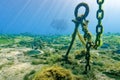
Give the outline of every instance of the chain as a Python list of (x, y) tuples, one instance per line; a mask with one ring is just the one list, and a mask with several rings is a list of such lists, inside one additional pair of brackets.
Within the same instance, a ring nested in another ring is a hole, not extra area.
[(96, 16), (98, 20), (98, 25), (96, 27), (96, 33), (97, 33), (96, 37), (95, 44), (93, 44), (92, 39), (92, 34), (89, 32), (88, 27), (88, 23), (89, 21), (85, 19), (83, 20), (81, 24), (82, 28), (82, 30), (84, 33), (84, 39), (86, 43), (86, 56), (85, 57), (86, 61), (85, 72), (86, 74), (89, 69), (90, 71), (90, 51), (91, 47), (94, 47), (96, 49), (101, 45), (102, 41), (101, 40), (101, 36), (103, 32), (102, 20), (104, 16), (104, 11), (102, 9), (102, 5), (104, 2), (104, 0), (97, 0), (97, 2), (99, 6), (99, 8), (97, 12)]
[(81, 26), (82, 26), (82, 30), (84, 33), (84, 39), (86, 42), (86, 57), (85, 55), (86, 63), (85, 68), (85, 72), (86, 74), (89, 69), (90, 71), (90, 51), (92, 44), (92, 34), (89, 32), (88, 27), (88, 23), (89, 21), (85, 19), (82, 23)]
[(104, 12), (102, 8), (102, 4), (104, 3), (104, 0), (97, 0), (97, 4), (99, 5), (99, 9), (97, 10), (96, 17), (98, 20), (98, 25), (96, 27), (96, 33), (97, 33), (96, 37), (95, 44), (94, 48), (97, 49), (100, 45), (101, 47), (102, 42), (101, 38), (103, 31), (102, 20), (104, 16)]
[(84, 33), (84, 40), (87, 42), (92, 42), (92, 36), (88, 29), (88, 25), (87, 27), (89, 21), (88, 20), (84, 20), (81, 24), (82, 28), (82, 30)]
[(87, 71), (91, 69), (90, 64), (90, 51), (92, 44), (91, 46), (91, 42), (87, 42), (86, 47), (86, 51), (87, 49), (85, 59), (86, 59), (85, 72), (86, 74), (87, 72)]

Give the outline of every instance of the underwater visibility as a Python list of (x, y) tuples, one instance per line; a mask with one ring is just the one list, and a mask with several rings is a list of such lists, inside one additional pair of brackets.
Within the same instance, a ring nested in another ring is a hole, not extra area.
[(119, 21), (120, 17), (119, 15), (120, 13), (120, 9), (119, 0), (0, 0), (0, 80), (120, 80), (120, 31), (119, 33), (120, 27), (119, 28), (120, 23)]

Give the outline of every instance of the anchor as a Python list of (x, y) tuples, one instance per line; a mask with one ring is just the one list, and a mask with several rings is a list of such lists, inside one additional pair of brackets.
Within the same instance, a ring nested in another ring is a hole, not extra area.
[[(85, 59), (86, 59), (85, 71), (83, 72), (88, 73), (88, 69), (89, 70), (91, 69), (90, 62), (90, 52), (91, 48), (96, 49), (102, 45), (102, 41), (101, 38), (103, 31), (102, 20), (104, 16), (104, 11), (102, 9), (102, 5), (104, 2), (104, 0), (97, 0), (97, 4), (99, 5), (99, 8), (96, 13), (96, 17), (98, 21), (98, 23), (96, 27), (96, 39), (94, 43), (92, 40), (92, 34), (89, 32), (88, 27), (88, 22), (90, 21), (86, 20), (87, 15), (88, 17), (89, 11), (89, 6), (85, 3), (83, 2), (77, 5), (74, 12), (75, 19), (71, 21), (75, 23), (75, 28), (73, 33), (71, 42), (69, 47), (64, 57), (67, 61), (68, 60), (68, 56), (70, 52), (71, 49), (76, 37), (77, 34), (79, 38), (83, 45), (85, 45), (86, 49)], [(85, 13), (80, 15), (79, 13), (78, 15), (78, 13), (79, 8), (83, 7), (85, 8)], [(78, 30), (78, 29), (81, 24), (82, 30), (84, 32), (84, 36), (82, 37), (79, 31)]]

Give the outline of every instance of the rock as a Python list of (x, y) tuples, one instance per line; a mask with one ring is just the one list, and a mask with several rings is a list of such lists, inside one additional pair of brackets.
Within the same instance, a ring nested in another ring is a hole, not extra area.
[(103, 48), (109, 48), (110, 46), (110, 44), (105, 43), (100, 47)]
[(25, 56), (26, 55), (32, 56), (41, 54), (45, 53), (41, 50), (32, 50), (25, 52)]
[(115, 53), (120, 54), (120, 50), (117, 50), (115, 51), (112, 52)]
[(7, 60), (14, 60), (14, 57), (7, 57)]

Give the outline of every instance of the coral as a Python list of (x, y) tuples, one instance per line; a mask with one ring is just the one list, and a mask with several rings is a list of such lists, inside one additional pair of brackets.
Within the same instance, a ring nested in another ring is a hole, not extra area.
[(70, 71), (61, 67), (56, 66), (52, 66), (54, 67), (51, 67), (44, 69), (41, 71), (35, 74), (35, 78), (34, 76), (33, 80), (73, 80), (73, 77)]

